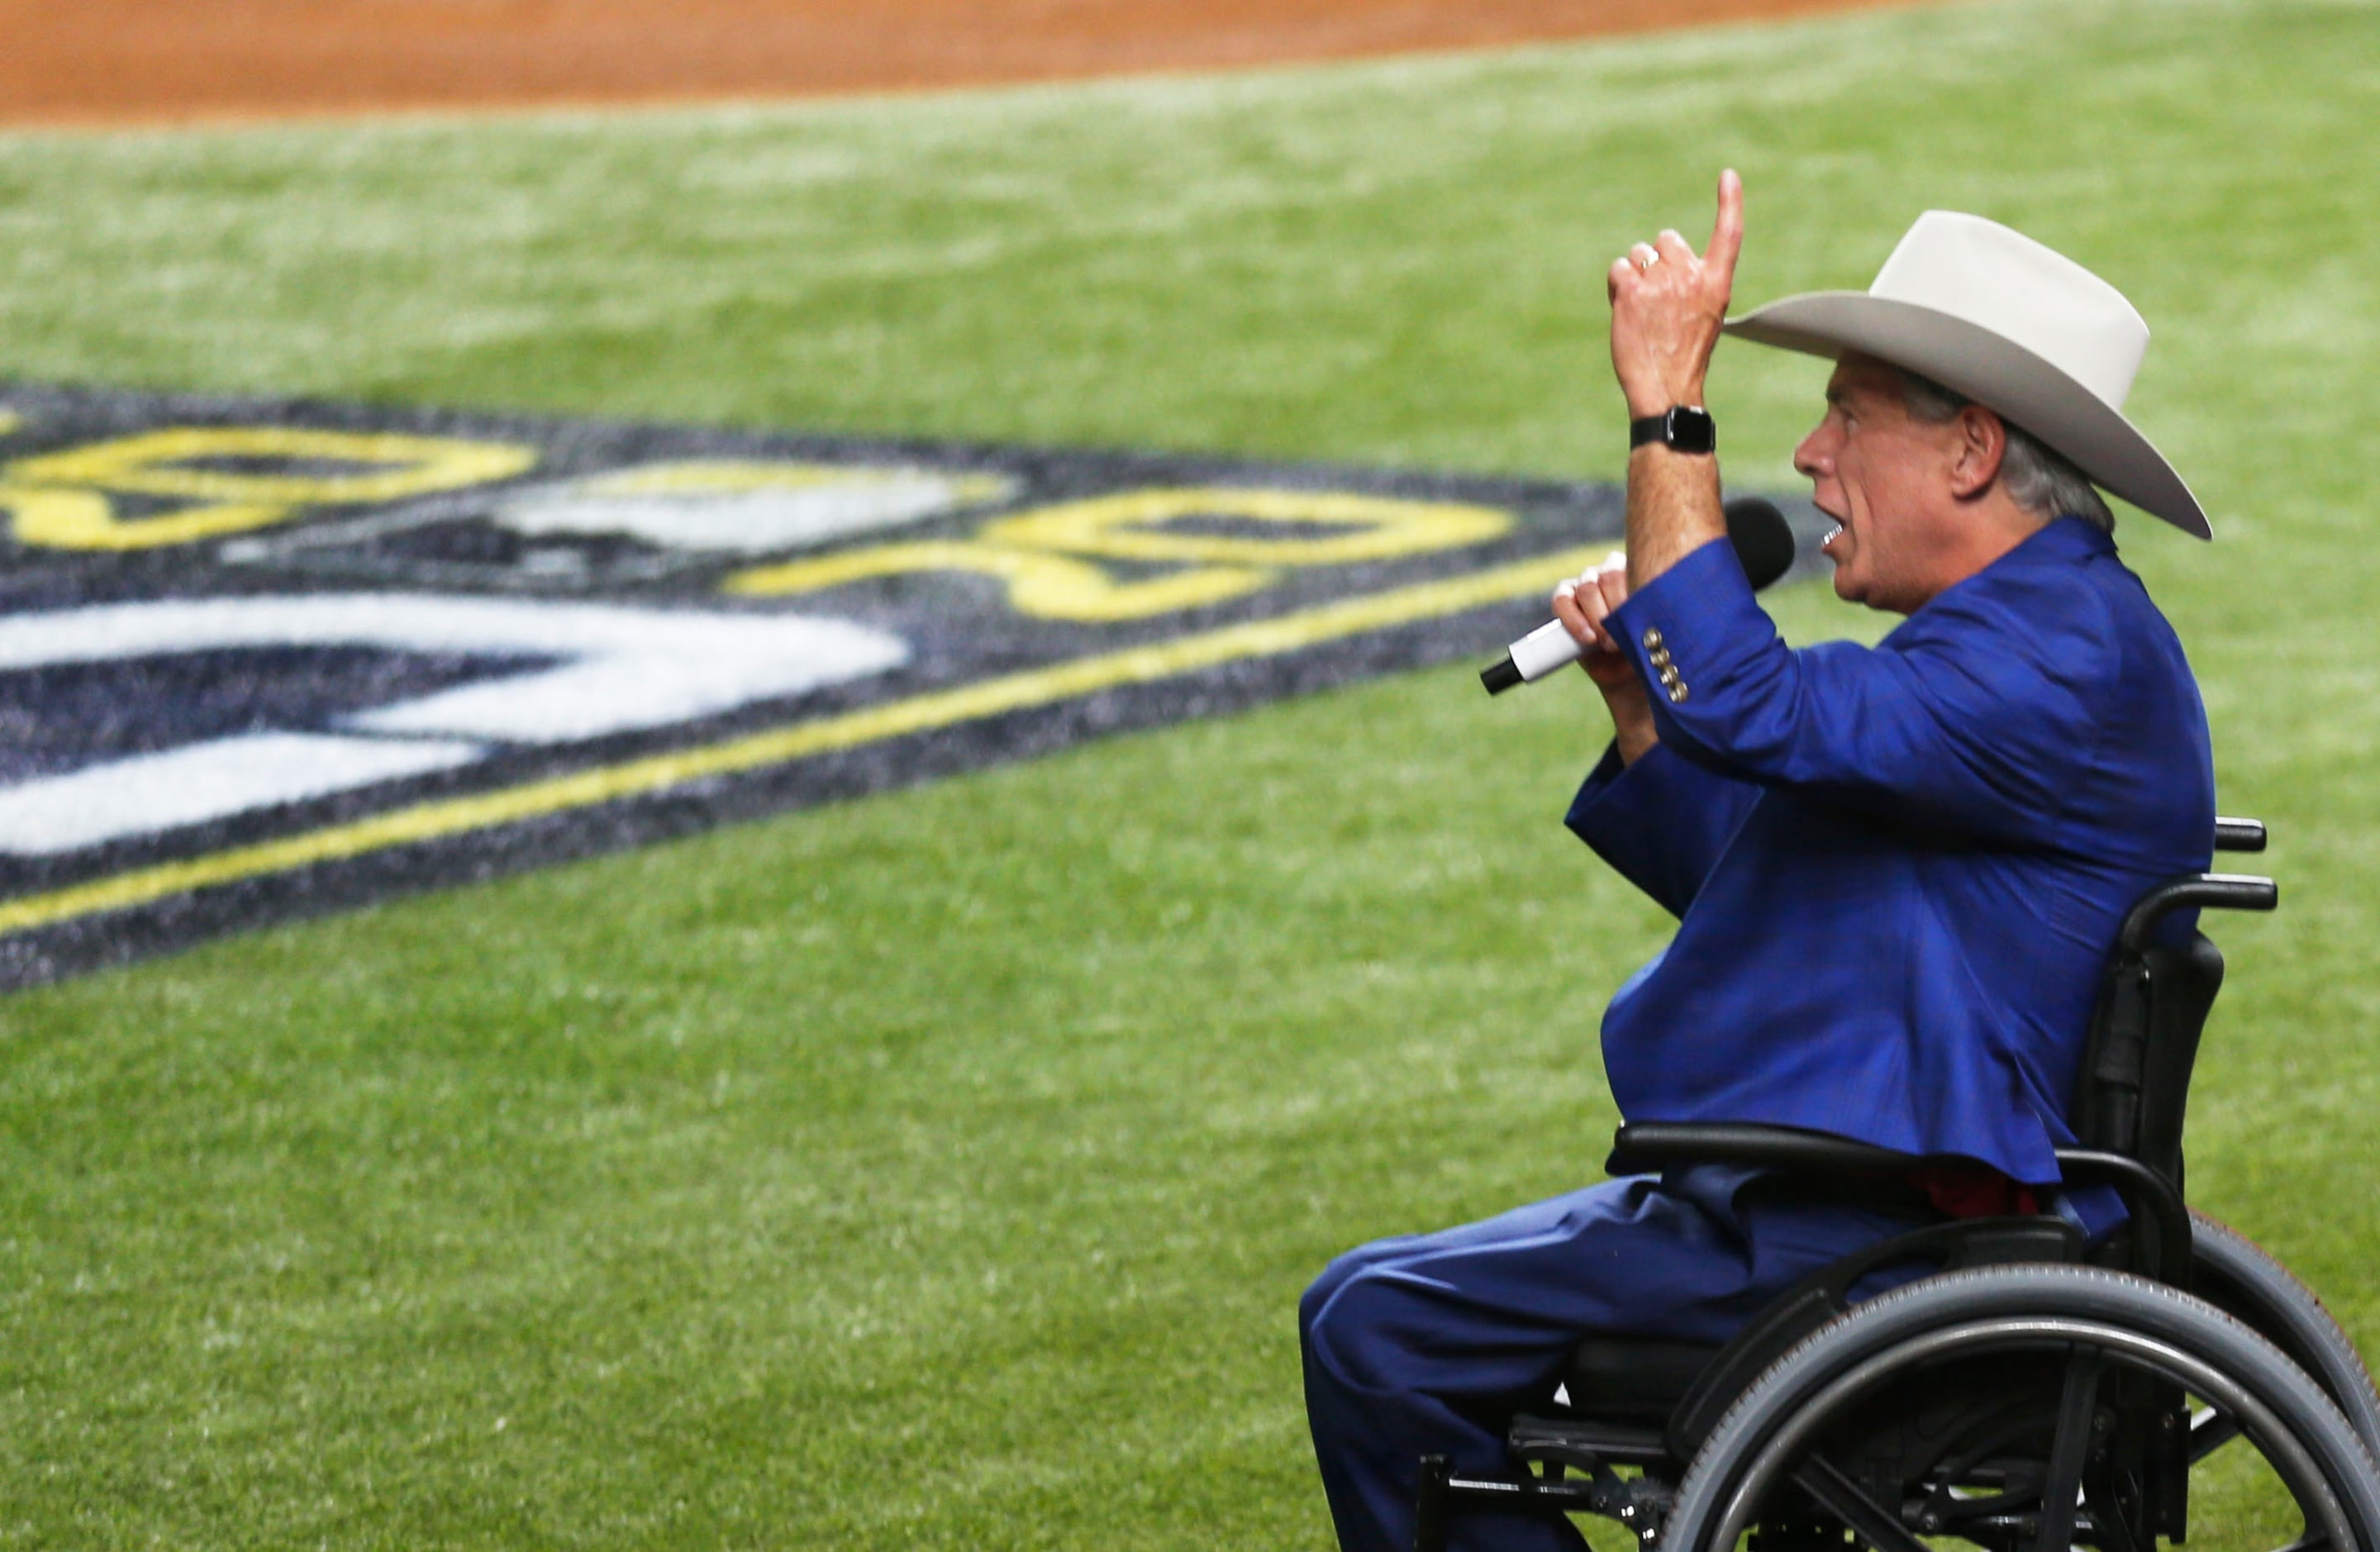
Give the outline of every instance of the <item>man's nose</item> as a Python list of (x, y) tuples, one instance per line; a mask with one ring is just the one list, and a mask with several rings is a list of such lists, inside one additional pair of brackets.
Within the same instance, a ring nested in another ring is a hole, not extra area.
[(1827, 443), (1826, 427), (1823, 423), (1803, 439), (1793, 454), (1793, 466), (1800, 474), (1814, 479), (1831, 472), (1832, 462), (1831, 448)]

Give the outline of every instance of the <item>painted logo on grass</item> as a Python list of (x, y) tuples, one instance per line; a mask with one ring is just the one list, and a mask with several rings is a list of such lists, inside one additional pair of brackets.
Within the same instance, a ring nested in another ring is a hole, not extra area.
[(894, 786), (1114, 730), (1231, 709), (1360, 675), (1485, 652), (1536, 621), (1549, 583), (1609, 546), (1621, 512), (1610, 488), (1148, 455), (892, 443), (18, 387), (0, 399), (0, 984), (20, 985), (248, 924), (653, 840), (731, 818)]

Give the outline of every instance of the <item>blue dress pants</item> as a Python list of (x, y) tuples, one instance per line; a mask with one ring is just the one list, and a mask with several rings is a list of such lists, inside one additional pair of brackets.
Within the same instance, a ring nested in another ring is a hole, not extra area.
[[(1337, 1258), (1301, 1300), (1301, 1336), (1309, 1423), (1330, 1509), (1344, 1552), (1409, 1552), (1419, 1456), (1443, 1453), (1458, 1473), (1503, 1474), (1512, 1467), (1500, 1431), (1512, 1413), (1551, 1397), (1570, 1352), (1586, 1334), (1629, 1334), (1683, 1341), (1722, 1342), (1777, 1294), (1815, 1268), (1912, 1225), (1910, 1219), (1847, 1206), (1794, 1202), (1742, 1187), (1757, 1176), (1742, 1169), (1704, 1165), (1655, 1177), (1620, 1179), (1442, 1232), (1382, 1240)], [(1460, 1511), (1452, 1520), (1454, 1547), (1509, 1552), (1579, 1552), (1585, 1541), (1565, 1522)]]

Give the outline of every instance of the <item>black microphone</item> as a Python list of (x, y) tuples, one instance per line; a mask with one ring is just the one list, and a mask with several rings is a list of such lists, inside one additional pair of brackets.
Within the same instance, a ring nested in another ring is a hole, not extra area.
[[(1791, 526), (1775, 503), (1761, 497), (1742, 497), (1724, 503), (1723, 511), (1730, 544), (1753, 589), (1762, 590), (1785, 574), (1794, 563), (1796, 545)], [(1505, 658), (1481, 672), (1481, 681), (1489, 694), (1497, 695), (1517, 685), (1536, 681), (1581, 658), (1584, 650), (1558, 619), (1512, 644)]]

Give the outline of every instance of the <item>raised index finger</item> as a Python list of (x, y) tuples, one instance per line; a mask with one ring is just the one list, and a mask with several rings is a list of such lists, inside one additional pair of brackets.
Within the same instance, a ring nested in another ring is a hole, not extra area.
[(1730, 168), (1722, 172), (1718, 180), (1717, 221), (1704, 260), (1706, 265), (1716, 269), (1730, 281), (1742, 246), (1743, 232), (1742, 181), (1738, 174)]

